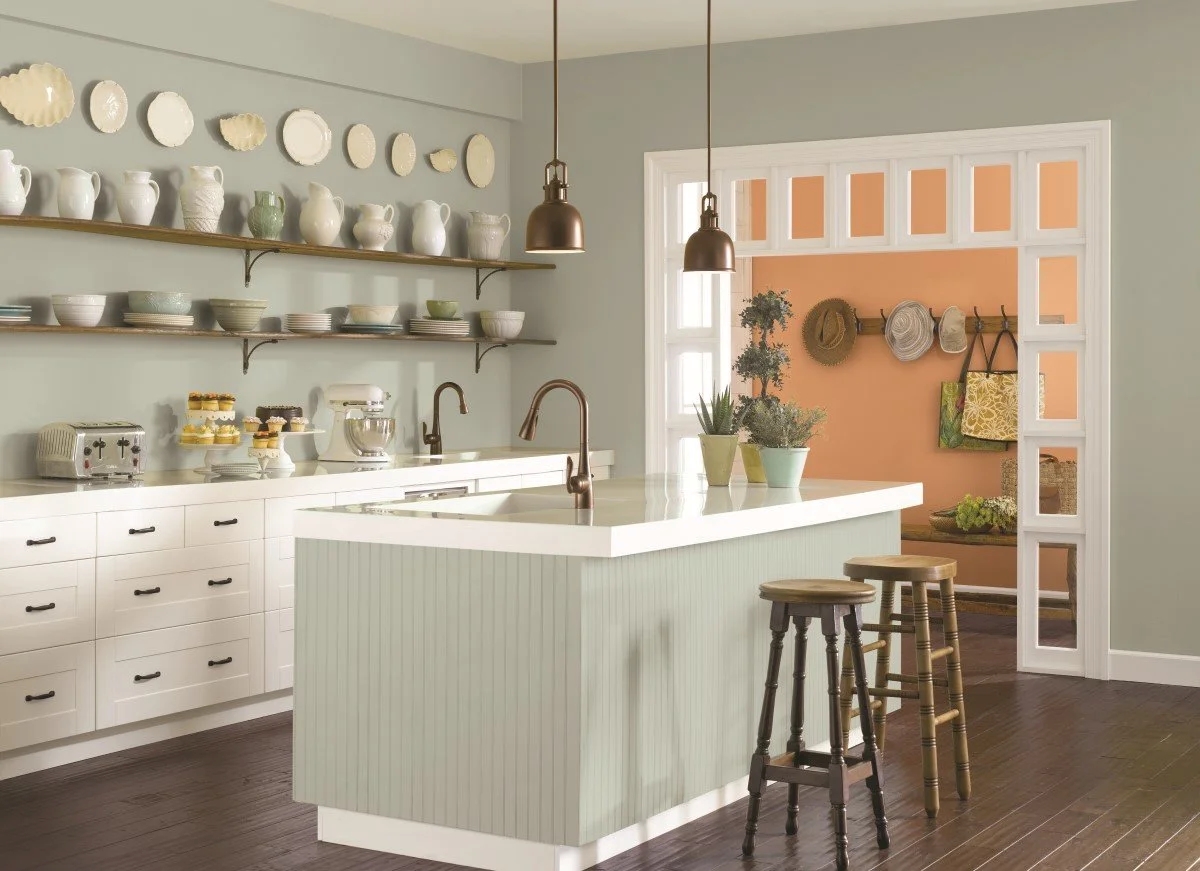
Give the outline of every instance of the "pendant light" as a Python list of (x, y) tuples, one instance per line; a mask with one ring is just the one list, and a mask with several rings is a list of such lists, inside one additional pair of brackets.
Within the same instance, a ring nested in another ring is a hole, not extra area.
[(578, 210), (567, 201), (567, 165), (559, 159), (558, 80), (558, 0), (553, 0), (553, 88), (554, 98), (553, 135), (553, 160), (545, 165), (544, 202), (533, 209), (527, 221), (526, 236), (526, 253), (579, 253), (584, 251), (583, 221)]
[(717, 208), (717, 197), (712, 191), (711, 146), (711, 63), (712, 41), (712, 0), (707, 1), (706, 73), (707, 103), (706, 127), (707, 131), (707, 193), (702, 197), (700, 227), (688, 239), (685, 246), (683, 272), (734, 272), (734, 245), (729, 235), (720, 229)]

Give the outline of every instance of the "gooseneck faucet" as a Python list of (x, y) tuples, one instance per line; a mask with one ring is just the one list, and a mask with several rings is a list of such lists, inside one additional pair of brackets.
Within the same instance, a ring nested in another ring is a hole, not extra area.
[(526, 441), (532, 441), (535, 436), (541, 403), (546, 395), (554, 389), (564, 389), (575, 397), (579, 405), (580, 442), (578, 475), (576, 474), (572, 457), (567, 458), (567, 490), (574, 495), (575, 509), (593, 509), (593, 492), (590, 465), (588, 407), (586, 396), (577, 384), (565, 379), (554, 379), (543, 384), (534, 394), (528, 413), (519, 431), (519, 436)]
[(456, 392), (459, 400), (460, 415), (466, 415), (468, 411), (463, 390), (457, 383), (448, 381), (441, 384), (435, 390), (433, 402), (434, 411), (432, 432), (429, 432), (426, 424), (422, 421), (422, 435), (424, 444), (430, 446), (430, 455), (441, 455), (443, 451), (443, 441), (441, 432), (440, 411), (440, 400), (442, 392), (448, 388)]

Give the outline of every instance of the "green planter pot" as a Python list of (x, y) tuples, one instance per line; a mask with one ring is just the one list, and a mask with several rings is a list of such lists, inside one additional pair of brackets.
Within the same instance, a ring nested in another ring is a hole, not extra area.
[(724, 487), (729, 485), (739, 438), (735, 435), (703, 435), (699, 437), (705, 471), (709, 486), (716, 487)]
[(750, 443), (742, 443), (740, 446), (742, 459), (748, 483), (766, 483), (766, 478), (760, 454), (760, 446)]
[(767, 485), (773, 488), (798, 488), (810, 448), (773, 448), (761, 447), (760, 452)]

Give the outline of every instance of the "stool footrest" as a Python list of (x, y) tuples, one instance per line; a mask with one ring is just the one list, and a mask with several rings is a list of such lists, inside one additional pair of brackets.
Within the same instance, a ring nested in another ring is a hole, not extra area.
[[(805, 750), (798, 753), (787, 753), (773, 759), (763, 770), (763, 777), (769, 781), (825, 788), (829, 787), (829, 778), (830, 754)], [(870, 775), (871, 765), (861, 757), (846, 755), (844, 758), (847, 772), (846, 779), (848, 785), (864, 780)]]
[(915, 634), (915, 625), (911, 624), (871, 623), (864, 623), (862, 627), (862, 631), (869, 631), (882, 633)]
[(944, 658), (953, 653), (956, 649), (952, 646), (948, 646), (933, 650), (931, 653), (931, 660), (934, 661)]
[(880, 639), (863, 645), (863, 652), (864, 654), (885, 648), (888, 644), (887, 639)]
[[(916, 676), (889, 672), (886, 676), (887, 682), (894, 682), (912, 684), (918, 684), (920, 679)], [(944, 688), (948, 688), (948, 680), (945, 678), (934, 677), (933, 682), (934, 686)]]
[(938, 716), (934, 720), (935, 727), (958, 719), (960, 712), (956, 709), (952, 709)]
[[(881, 708), (884, 704), (882, 700), (876, 699), (871, 702), (870, 707), (871, 711)], [(850, 717), (851, 719), (861, 716), (861, 711), (857, 708), (851, 710)]]
[(885, 688), (869, 688), (869, 694), (875, 698), (889, 698), (912, 699), (914, 700), (919, 698), (919, 694), (917, 690), (912, 690)]

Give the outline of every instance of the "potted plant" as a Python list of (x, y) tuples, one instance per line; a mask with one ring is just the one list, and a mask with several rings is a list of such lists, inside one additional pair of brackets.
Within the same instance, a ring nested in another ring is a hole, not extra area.
[[(783, 388), (782, 372), (791, 362), (784, 343), (773, 341), (776, 330), (784, 330), (793, 314), (792, 304), (787, 300), (787, 290), (775, 291), (769, 288), (762, 293), (754, 294), (750, 304), (740, 312), (740, 325), (751, 330), (751, 344), (744, 349), (735, 362), (735, 370), (739, 376), (752, 382), (757, 392), (754, 396), (739, 396), (737, 406), (738, 419), (743, 419), (750, 405), (757, 402), (777, 404), (780, 400), (768, 392), (771, 387)], [(749, 443), (743, 445), (741, 451), (748, 480), (752, 483), (762, 483), (766, 480), (759, 454), (759, 445), (752, 434)]]
[(705, 403), (704, 397), (700, 396), (696, 413), (702, 429), (699, 438), (706, 476), (710, 487), (728, 487), (738, 443), (738, 423), (734, 411), (734, 405), (728, 388), (719, 393), (714, 386), (710, 405)]
[(809, 450), (808, 443), (828, 417), (823, 408), (803, 408), (793, 403), (770, 402), (758, 399), (748, 408), (745, 422), (754, 441), (759, 447), (767, 485), (776, 488), (796, 488), (801, 479)]

